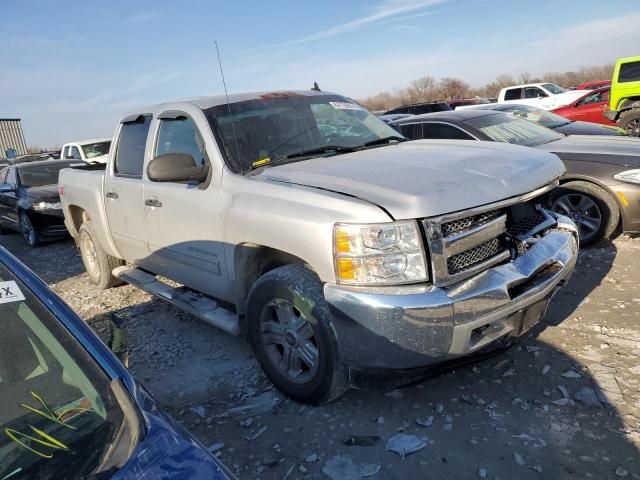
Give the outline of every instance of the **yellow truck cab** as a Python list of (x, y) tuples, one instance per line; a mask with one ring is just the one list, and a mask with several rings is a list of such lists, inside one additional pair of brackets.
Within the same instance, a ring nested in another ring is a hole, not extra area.
[(603, 114), (608, 118), (618, 123), (618, 126), (626, 130), (629, 136), (640, 137), (640, 56), (618, 59), (614, 69), (611, 86), (609, 111)]

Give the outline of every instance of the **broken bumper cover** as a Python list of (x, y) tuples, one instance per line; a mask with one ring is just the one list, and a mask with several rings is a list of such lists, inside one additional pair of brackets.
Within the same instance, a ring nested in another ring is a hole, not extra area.
[(326, 284), (324, 292), (334, 320), (334, 329), (342, 359), (349, 366), (355, 368), (409, 369), (430, 365), (476, 352), (504, 337), (521, 335), (543, 318), (550, 300), (555, 292), (568, 280), (575, 266), (578, 252), (578, 234), (573, 223), (565, 218), (560, 219), (559, 225), (529, 247), (526, 252), (508, 263), (496, 266), (468, 279), (447, 287), (419, 286), (365, 288)]

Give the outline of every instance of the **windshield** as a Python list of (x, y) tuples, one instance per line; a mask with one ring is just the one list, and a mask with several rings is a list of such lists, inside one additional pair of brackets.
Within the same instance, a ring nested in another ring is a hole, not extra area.
[(23, 187), (27, 188), (34, 187), (57, 184), (60, 170), (75, 164), (73, 163), (56, 163), (58, 162), (49, 165), (43, 164), (36, 166), (24, 166), (19, 169), (20, 180)]
[(109, 152), (111, 141), (106, 141), (102, 142), (80, 145), (83, 151), (86, 159), (90, 159), (98, 156), (107, 155)]
[[(339, 95), (308, 95), (292, 93), (276, 94), (266, 94), (257, 99), (221, 105), (207, 109), (205, 113), (215, 134), (224, 148), (227, 163), (232, 170), (238, 173), (246, 173), (254, 168), (310, 150), (321, 150), (326, 147), (340, 147), (346, 149), (360, 148), (366, 143), (390, 137), (399, 137), (398, 133), (377, 117), (353, 101)], [(228, 108), (232, 111), (230, 118)]]
[(567, 90), (563, 88), (556, 84), (548, 83), (547, 84), (543, 84), (542, 87), (546, 89), (548, 91), (553, 94), (558, 94), (565, 93)]
[(502, 111), (513, 115), (542, 125), (548, 128), (556, 128), (571, 122), (565, 118), (553, 113), (544, 110), (529, 106), (523, 106), (515, 106)]
[(0, 479), (40, 479), (87, 478), (98, 469), (123, 421), (124, 417), (110, 388), (110, 380), (88, 354), (49, 311), (33, 295), (25, 286), (4, 267), (0, 264), (0, 289), (2, 296), (0, 303), (0, 397), (2, 404), (0, 411)]
[(494, 141), (514, 144), (526, 146), (535, 146), (539, 145), (563, 138), (563, 136), (547, 128), (541, 126), (529, 121), (506, 114), (499, 113), (474, 118), (467, 121), (468, 124), (482, 132)]

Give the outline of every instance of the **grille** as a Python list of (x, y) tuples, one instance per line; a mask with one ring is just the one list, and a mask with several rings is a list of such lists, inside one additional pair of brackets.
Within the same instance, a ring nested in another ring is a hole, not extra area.
[(491, 258), (498, 254), (502, 249), (500, 240), (496, 237), (495, 239), (488, 241), (466, 251), (452, 256), (447, 259), (447, 267), (449, 275), (454, 275), (466, 269)]
[(501, 215), (503, 211), (499, 209), (486, 212), (480, 214), (459, 219), (444, 223), (441, 226), (442, 235), (445, 237), (485, 223)]
[(543, 222), (546, 218), (541, 214), (536, 212), (536, 214), (522, 218), (518, 223), (513, 224), (508, 227), (508, 233), (512, 236), (516, 237), (527, 233)]

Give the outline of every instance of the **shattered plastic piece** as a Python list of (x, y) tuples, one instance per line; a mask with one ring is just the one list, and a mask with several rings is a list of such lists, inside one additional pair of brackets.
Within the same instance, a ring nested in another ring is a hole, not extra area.
[(401, 434), (396, 435), (388, 440), (386, 449), (397, 453), (404, 459), (406, 455), (416, 452), (424, 448), (427, 444), (424, 440), (414, 435)]
[(602, 406), (597, 393), (593, 388), (583, 387), (574, 395), (574, 399), (586, 405), (591, 406)]
[(525, 461), (522, 455), (516, 452), (514, 452), (514, 460), (516, 464), (520, 466), (524, 466), (525, 465)]
[(305, 459), (305, 462), (308, 463), (314, 463), (318, 461), (318, 455), (315, 453), (311, 453), (313, 454), (309, 454)]
[(538, 472), (538, 473), (542, 473), (542, 470), (543, 472), (542, 466), (536, 464), (529, 467), (529, 468)]
[(615, 471), (616, 476), (621, 477), (627, 477), (628, 475), (628, 471), (627, 471), (621, 467), (617, 467)]
[(577, 379), (582, 378), (582, 375), (578, 373), (573, 370), (567, 370), (561, 374), (562, 377), (570, 379)]
[(346, 437), (343, 441), (344, 445), (353, 446), (373, 446), (379, 442), (381, 438), (377, 436), (351, 435)]
[(516, 371), (516, 369), (515, 368), (511, 368), (509, 369), (503, 373), (502, 377), (511, 377), (515, 375)]
[(258, 437), (268, 430), (268, 426), (264, 425), (266, 426), (261, 427), (257, 432), (252, 435), (245, 437), (249, 441), (257, 439)]
[(551, 369), (551, 366), (548, 364), (546, 364), (543, 368), (541, 373), (542, 375), (546, 375)]
[(568, 398), (562, 398), (551, 402), (557, 405), (564, 406), (568, 405), (570, 401), (570, 399)]
[(557, 385), (558, 390), (559, 390), (564, 398), (569, 398), (569, 394), (568, 391), (566, 387), (562, 385)]
[(298, 468), (299, 472), (303, 474), (309, 473), (308, 472), (308, 470), (304, 465), (300, 464)]
[(360, 467), (360, 473), (361, 477), (370, 477), (376, 475), (381, 469), (381, 465), (377, 464), (365, 464)]
[(427, 416), (429, 417), (419, 418), (415, 420), (417, 424), (422, 426), (427, 427), (431, 426), (433, 423), (434, 417), (432, 416)]
[(208, 451), (211, 453), (214, 453), (224, 448), (225, 446), (226, 445), (222, 442), (218, 442), (213, 444), (208, 447)]
[(506, 359), (505, 359), (496, 364), (493, 368), (494, 370), (498, 370), (507, 365), (510, 361), (510, 359), (508, 358)]
[(321, 471), (332, 480), (360, 480), (361, 476), (360, 468), (355, 465), (351, 457), (347, 455), (336, 455), (326, 461)]
[(203, 418), (206, 416), (206, 412), (205, 408), (201, 406), (196, 406), (198, 407), (194, 407), (190, 408), (191, 412)]

